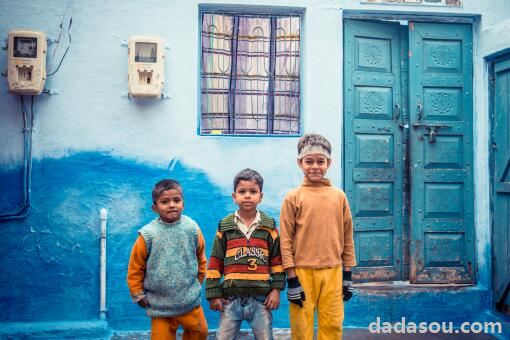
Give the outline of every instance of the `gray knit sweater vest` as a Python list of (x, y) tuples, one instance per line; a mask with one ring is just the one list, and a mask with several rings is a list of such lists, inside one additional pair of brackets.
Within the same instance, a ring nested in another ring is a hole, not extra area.
[(200, 296), (201, 286), (198, 280), (198, 262), (196, 253), (198, 246), (198, 225), (189, 217), (182, 215), (180, 220), (174, 223), (166, 223), (156, 219), (139, 230), (145, 241), (148, 257), (144, 284), (145, 294), (149, 304), (147, 311), (148, 317), (170, 317), (182, 315), (199, 306), (201, 302)]

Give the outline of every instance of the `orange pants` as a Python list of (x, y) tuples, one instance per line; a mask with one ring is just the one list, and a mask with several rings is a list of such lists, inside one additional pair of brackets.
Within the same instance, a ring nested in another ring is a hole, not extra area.
[(184, 328), (183, 340), (203, 340), (207, 339), (208, 333), (208, 327), (202, 307), (200, 306), (185, 314), (176, 317), (160, 318), (152, 318), (151, 325), (151, 340), (176, 340), (176, 332), (180, 324)]
[(291, 334), (292, 340), (310, 340), (314, 338), (314, 315), (317, 311), (318, 319), (318, 340), (337, 340), (342, 339), (342, 326), (344, 315), (344, 308), (342, 292), (342, 266), (337, 267), (317, 269), (294, 268), (304, 291), (306, 300), (303, 303), (303, 308), (290, 302), (290, 318)]

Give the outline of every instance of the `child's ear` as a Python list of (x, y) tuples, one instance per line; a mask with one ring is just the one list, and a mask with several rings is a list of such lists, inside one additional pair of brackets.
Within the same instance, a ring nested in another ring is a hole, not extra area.
[(236, 196), (235, 192), (232, 192), (232, 197), (235, 202), (235, 194)]
[(297, 164), (301, 169), (302, 167), (302, 159), (297, 158)]
[(262, 200), (263, 196), (263, 192), (261, 192), (260, 195), (260, 200)]
[(153, 212), (157, 213), (156, 206), (156, 204), (153, 204), (152, 207), (151, 206)]
[(327, 159), (327, 163), (328, 169), (330, 167), (332, 163), (332, 159), (330, 158)]

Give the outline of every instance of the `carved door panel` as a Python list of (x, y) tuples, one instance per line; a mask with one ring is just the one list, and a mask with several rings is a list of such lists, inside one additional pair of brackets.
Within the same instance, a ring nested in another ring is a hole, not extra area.
[(493, 146), (493, 184), (494, 204), (493, 237), (493, 258), (494, 278), (493, 282), (494, 294), (494, 300), (499, 311), (510, 314), (510, 131), (510, 58), (507, 57), (495, 63), (494, 68), (495, 85), (494, 89)]
[(420, 283), (471, 283), (475, 281), (473, 196), (472, 161), (472, 30), (470, 25), (417, 23), (409, 22), (410, 125), (411, 234), (411, 282)]
[(409, 23), (409, 27), (395, 23), (380, 23), (346, 19), (344, 29), (344, 166), (345, 190), (350, 202), (354, 221), (356, 254), (358, 263), (353, 276), (358, 282), (400, 280), (410, 279), (414, 283), (470, 283), (475, 281), (472, 152), (472, 36), (470, 25), (454, 24)]
[(402, 131), (399, 127), (401, 101), (400, 74), (400, 41), (398, 24), (370, 23), (348, 19), (345, 23), (344, 68), (345, 108), (344, 112), (345, 122), (345, 187), (354, 219), (355, 245), (358, 265), (354, 273), (356, 281), (372, 281), (401, 280), (402, 252)]

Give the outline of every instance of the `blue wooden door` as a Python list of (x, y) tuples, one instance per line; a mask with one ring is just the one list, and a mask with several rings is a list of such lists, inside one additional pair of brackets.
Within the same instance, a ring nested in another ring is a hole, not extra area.
[(494, 70), (495, 86), (494, 90), (493, 147), (493, 191), (494, 195), (493, 236), (493, 258), (494, 278), (493, 282), (494, 298), (498, 310), (510, 314), (510, 57), (495, 63)]
[(402, 180), (403, 173), (402, 148), (402, 130), (398, 124), (401, 118), (400, 57), (400, 29), (398, 24), (373, 23), (346, 19), (344, 27), (344, 82), (345, 94), (344, 118), (345, 186), (354, 219), (355, 245), (358, 265), (355, 271), (355, 278), (360, 282), (374, 281), (397, 280), (401, 279), (402, 258)]
[(409, 33), (410, 132), (411, 230), (411, 256), (410, 281), (417, 283), (474, 283), (476, 268), (474, 254), (475, 249), (473, 204), (472, 135), (472, 30), (470, 25), (458, 24), (413, 23), (409, 22)]

